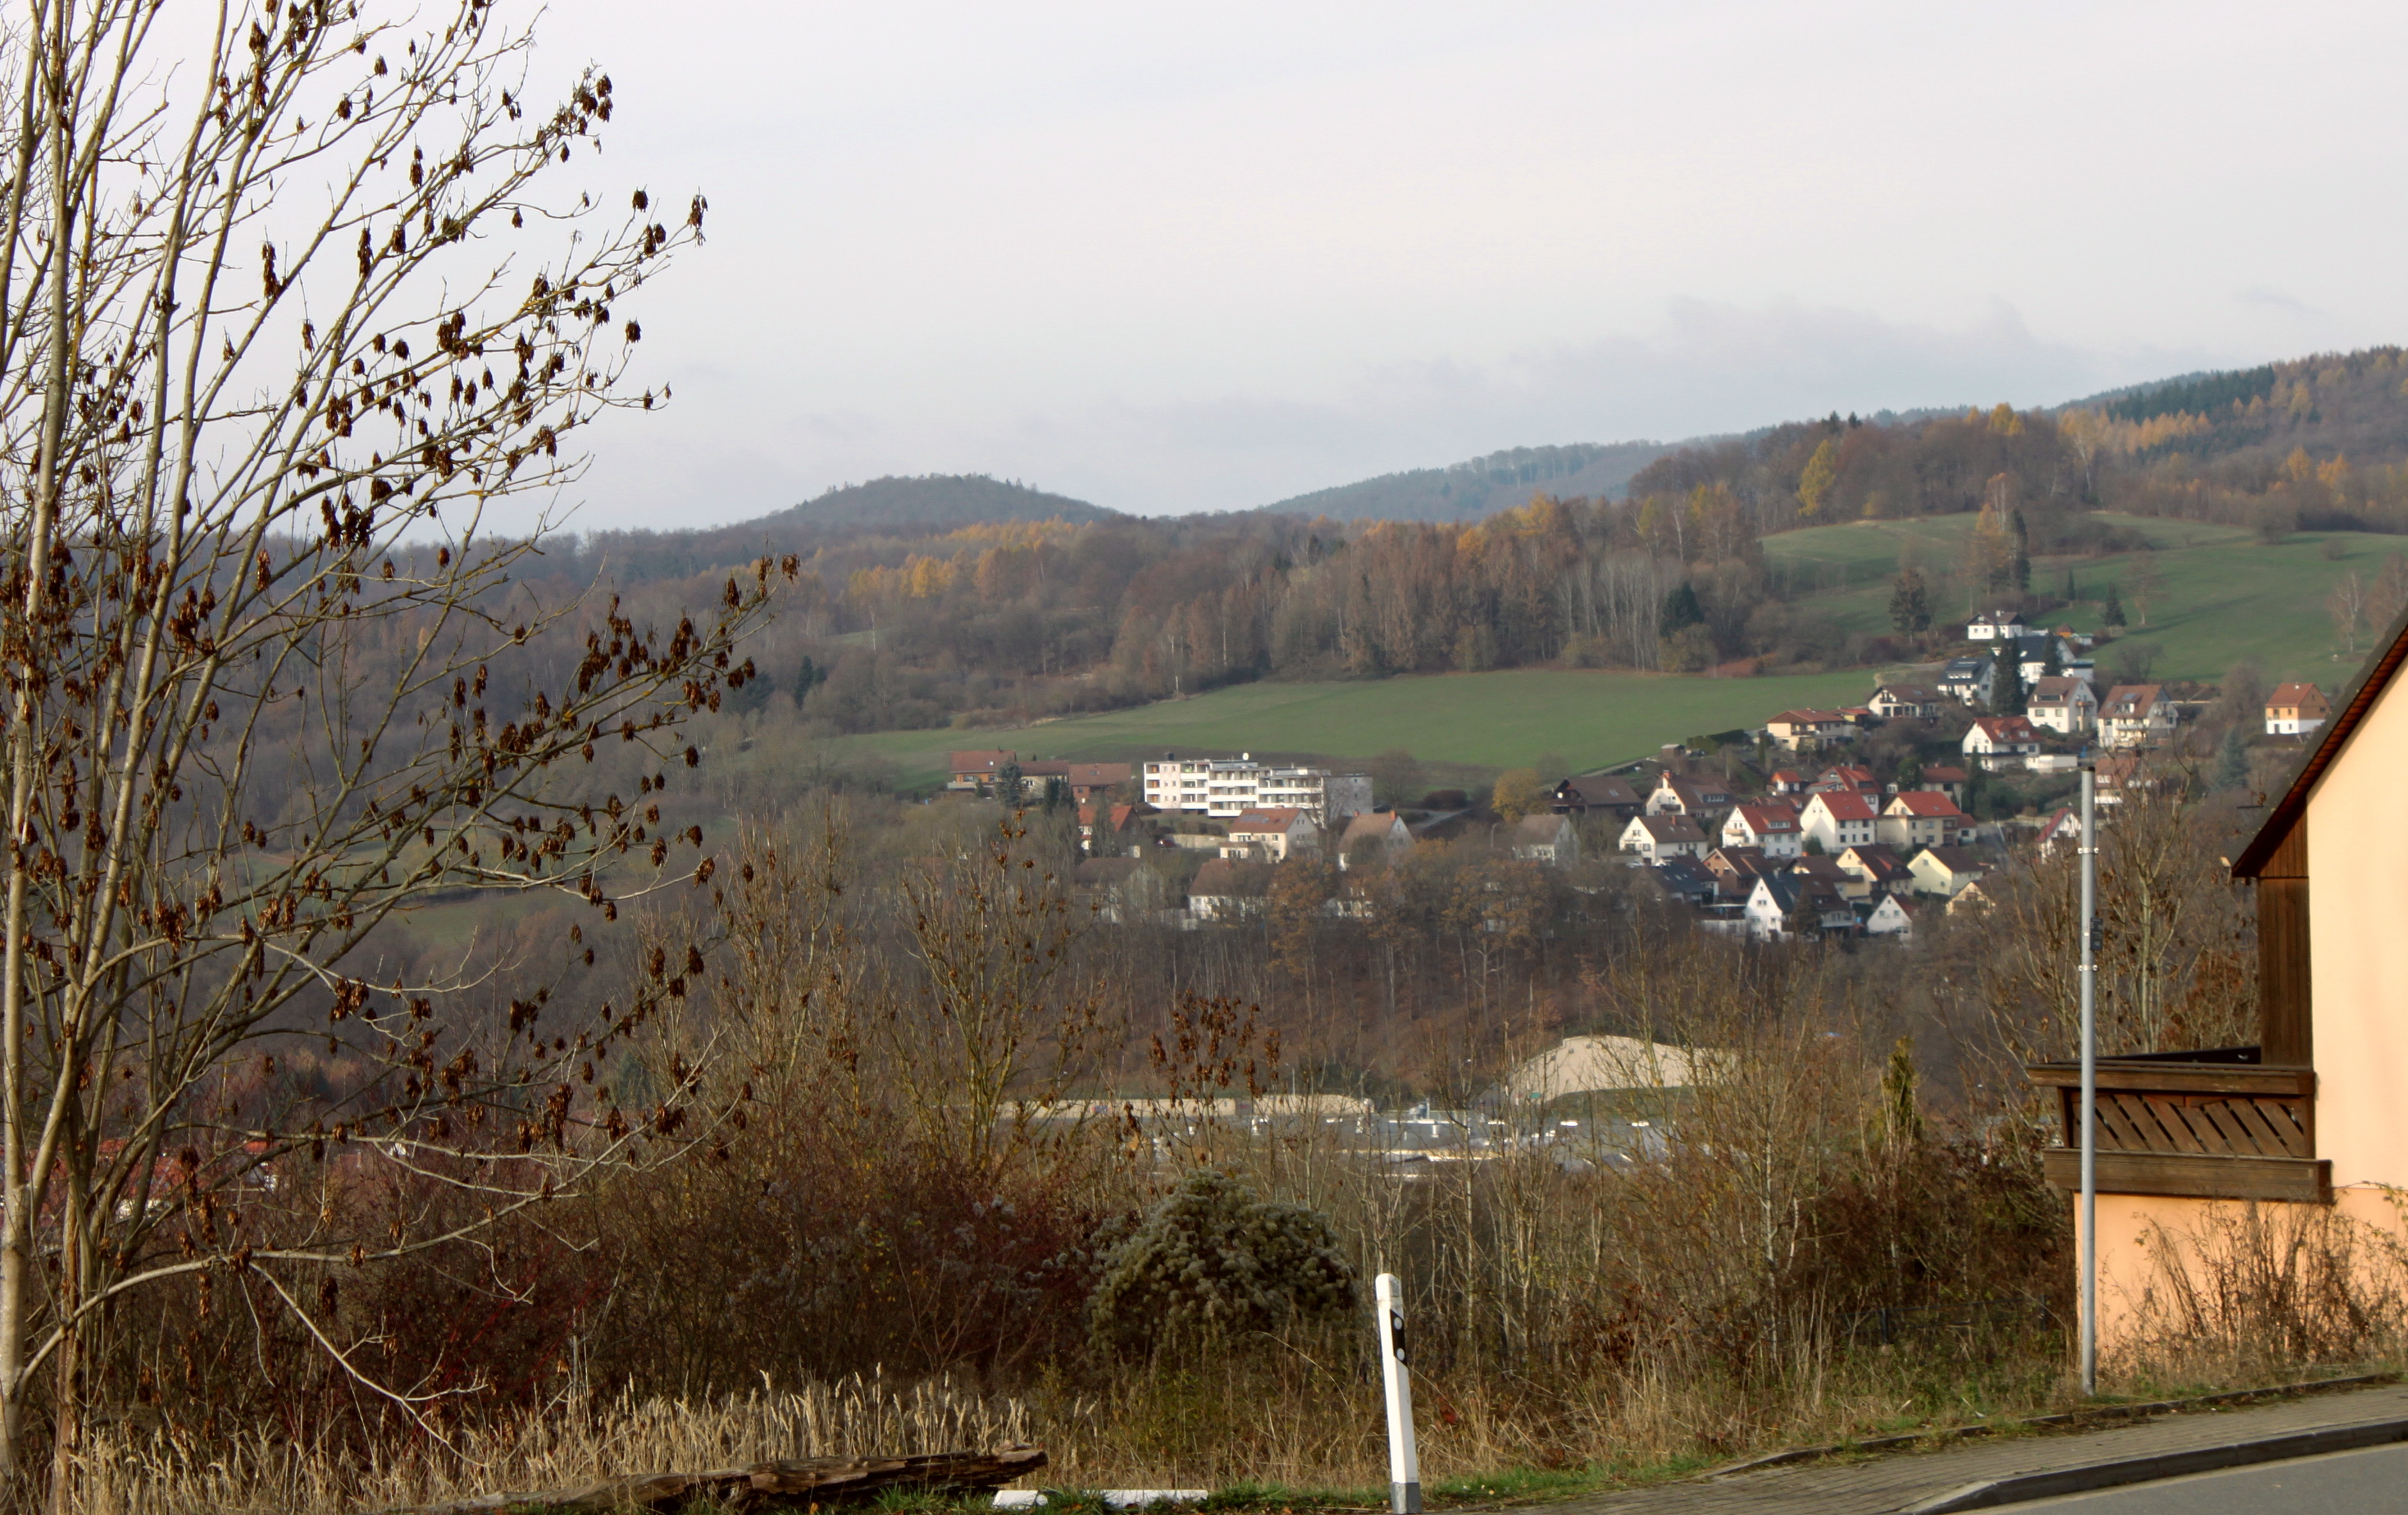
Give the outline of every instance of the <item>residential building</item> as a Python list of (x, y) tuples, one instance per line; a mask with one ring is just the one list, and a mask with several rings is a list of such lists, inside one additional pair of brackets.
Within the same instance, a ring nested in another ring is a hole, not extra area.
[(1666, 857), (1645, 874), (1660, 887), (1692, 907), (1706, 907), (1713, 904), (1721, 891), (1720, 880), (1694, 856), (1679, 854)]
[(2007, 609), (1996, 609), (1976, 614), (1968, 623), (1966, 634), (1968, 640), (1984, 641), (2001, 640), (2025, 636), (2030, 629), (2018, 612)]
[(1873, 896), (1869, 909), (1863, 910), (1860, 930), (1867, 937), (1891, 937), (1903, 941), (1911, 938), (1913, 928), (1913, 908), (1903, 894), (1885, 893)]
[(1904, 855), (1887, 844), (1875, 844), (1848, 848), (1833, 860), (1851, 881), (1841, 886), (1842, 893), (1859, 901), (1885, 892), (1895, 893), (1912, 888), (1913, 877), (1904, 861)]
[(1771, 771), (1768, 780), (1768, 793), (1776, 796), (1786, 796), (1804, 793), (1810, 784), (1802, 770), (1785, 768)]
[(1875, 830), (1881, 842), (1896, 850), (1899, 857), (1910, 856), (1916, 849), (1955, 845), (1973, 832), (1976, 823), (1943, 794), (1933, 791), (1905, 792), (1892, 797), (1883, 810)]
[(1947, 664), (1936, 685), (1941, 692), (1965, 705), (1985, 705), (1991, 698), (1997, 665), (1992, 657), (1985, 655), (1956, 657)]
[(1952, 897), (1990, 871), (1987, 859), (1969, 847), (1928, 848), (1910, 858), (1908, 866), (1914, 879), (1914, 893)]
[(1016, 752), (1010, 750), (971, 750), (953, 751), (950, 755), (950, 776), (947, 789), (985, 793), (1001, 770), (1016, 761)]
[(1743, 897), (1752, 887), (1753, 879), (1766, 874), (1784, 871), (1790, 859), (1771, 860), (1759, 848), (1725, 845), (1715, 849), (1705, 857), (1704, 865), (1726, 895)]
[(1854, 739), (1860, 729), (1844, 712), (1834, 709), (1801, 708), (1784, 711), (1768, 721), (1766, 730), (1772, 740), (1786, 750), (1811, 750), (1828, 744)]
[(2264, 709), (2265, 730), (2268, 735), (2305, 736), (2319, 729), (2330, 718), (2330, 706), (2317, 687), (2311, 683), (2286, 682), (2278, 686), (2267, 701)]
[(1089, 763), (1072, 762), (1068, 765), (1067, 781), (1073, 800), (1084, 802), (1100, 796), (1107, 797), (1113, 792), (1129, 783), (1134, 776), (1133, 766), (1125, 763)]
[(1078, 806), (1078, 826), (1083, 849), (1092, 856), (1101, 857), (1124, 854), (1131, 850), (1136, 839), (1135, 806), (1090, 800)]
[(2022, 716), (1976, 718), (1961, 741), (1962, 751), (1987, 771), (2022, 767), (2026, 757), (2042, 750), (2042, 740), (2029, 720)]
[[(2099, 1058), (2094, 1075), (2103, 1118), (2096, 1123), (2097, 1242), (2102, 1339), (2112, 1352), (2143, 1325), (2136, 1309), (2143, 1295), (2212, 1290), (2226, 1254), (2208, 1255), (2234, 1214), (2269, 1236), (2397, 1234), (2397, 1198), (2408, 1186), (2408, 1039), (2401, 1036), (2401, 1008), (2408, 996), (2408, 871), (2384, 863), (2408, 847), (2408, 811), (2399, 804), (2401, 754), (2408, 750), (2408, 626), (2395, 622), (2350, 689), (2330, 702), (2334, 714), (2312, 737), (2255, 836), (2234, 854), (2233, 876), (2255, 882), (2257, 1020), (2254, 1046)], [(2081, 1066), (2071, 1062), (2033, 1066), (2030, 1077), (2056, 1098), (2062, 1136), (2043, 1155), (2049, 1179), (2070, 1192), (2080, 1183)], [(2376, 1265), (2342, 1263), (2336, 1287), (2375, 1282)]]
[[(2012, 646), (2024, 684), (2028, 688), (2042, 678), (2062, 675), (2087, 682), (2095, 679), (2095, 664), (2069, 642), (2053, 634), (2042, 633), (2017, 638)], [(2002, 643), (2000, 655), (2005, 655), (2008, 650)]]
[(1916, 782), (1904, 788), (1936, 791), (1944, 793), (1961, 808), (1970, 777), (1968, 770), (1951, 765), (1933, 765), (1921, 768)]
[(1884, 719), (1937, 719), (1945, 698), (1936, 691), (1921, 685), (1910, 684), (1884, 684), (1877, 687), (1867, 707), (1872, 713)]
[(1188, 905), (1191, 912), (1197, 920), (1231, 922), (1261, 917), (1267, 908), (1271, 867), (1266, 864), (1216, 857), (1204, 863), (1190, 884)]
[(1963, 911), (1987, 911), (1995, 903), (1979, 879), (1968, 879), (1956, 893), (1948, 897), (1944, 906), (1944, 912), (1952, 916)]
[(1564, 814), (1598, 814), (1624, 821), (1640, 812), (1644, 805), (1644, 799), (1626, 779), (1612, 775), (1596, 775), (1567, 778), (1556, 786), (1552, 798), (1553, 808)]
[(2099, 701), (2090, 682), (2071, 676), (2042, 677), (2032, 685), (2027, 702), (2027, 716), (2033, 725), (2071, 736), (2087, 734), (2095, 723)]
[(1761, 805), (1737, 805), (1721, 827), (1720, 839), (1724, 845), (1760, 849), (1766, 857), (1795, 857), (1802, 852), (1803, 838), (1797, 809), (1785, 802), (1773, 802)]
[(2071, 807), (2057, 809), (2043, 820), (2036, 832), (2036, 853), (2042, 859), (2052, 857), (2059, 845), (2078, 848), (2081, 829), (2078, 812)]
[(1515, 823), (1510, 835), (1512, 854), (1517, 860), (1541, 863), (1559, 866), (1570, 865), (1578, 859), (1577, 833), (1569, 816), (1552, 812), (1527, 816)]
[(1282, 863), (1297, 853), (1319, 850), (1320, 830), (1308, 813), (1292, 806), (1254, 809), (1232, 820), (1228, 825), (1228, 845), (1221, 850), (1224, 858), (1256, 858)]
[(1374, 811), (1354, 815), (1340, 836), (1338, 864), (1342, 870), (1357, 861), (1389, 860), (1411, 850), (1413, 841), (1409, 828), (1396, 811)]
[(1656, 814), (1633, 817), (1618, 838), (1620, 851), (1654, 865), (1672, 856), (1702, 857), (1710, 846), (1697, 821), (1685, 814)]
[(1757, 877), (1742, 911), (1750, 937), (1758, 940), (1788, 940), (1803, 932), (1814, 936), (1853, 934), (1858, 921), (1853, 907), (1829, 881), (1797, 872)]
[(1870, 769), (1859, 765), (1841, 765), (1825, 769), (1808, 787), (1810, 793), (1840, 792), (1876, 795), (1882, 787)]
[(1879, 839), (1877, 833), (1878, 811), (1873, 799), (1860, 793), (1832, 792), (1813, 793), (1799, 813), (1802, 838), (1818, 844), (1825, 854), (1836, 854), (1851, 847), (1871, 844)]
[(1737, 798), (1725, 784), (1716, 779), (1682, 778), (1666, 769), (1660, 774), (1656, 787), (1648, 795), (1644, 808), (1647, 815), (1685, 815), (1696, 821), (1701, 829), (1717, 824), (1723, 815), (1737, 803)]
[(2175, 707), (2157, 684), (2115, 685), (2101, 703), (2098, 715), (2098, 726), (2101, 741), (2109, 747), (2137, 747), (2156, 744), (2173, 732), (2177, 719)]
[(1291, 808), (1303, 810), (1325, 827), (1370, 809), (1370, 781), (1367, 775), (1336, 773), (1321, 768), (1274, 765), (1242, 753), (1237, 759), (1181, 758), (1168, 752), (1163, 759), (1143, 764), (1143, 800), (1157, 809), (1230, 819), (1260, 808)]

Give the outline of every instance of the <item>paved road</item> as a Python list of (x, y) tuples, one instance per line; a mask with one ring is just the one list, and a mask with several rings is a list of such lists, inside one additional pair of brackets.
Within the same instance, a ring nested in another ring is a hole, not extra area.
[(2229, 1470), (2010, 1507), (2014, 1511), (2063, 1511), (2067, 1515), (2256, 1515), (2259, 1512), (2279, 1512), (2283, 1515), (2408, 1515), (2408, 1446), (2387, 1446)]

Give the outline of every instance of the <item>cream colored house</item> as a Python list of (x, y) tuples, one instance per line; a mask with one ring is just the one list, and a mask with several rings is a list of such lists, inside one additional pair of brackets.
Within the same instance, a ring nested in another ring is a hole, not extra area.
[(2265, 730), (2268, 735), (2305, 735), (2319, 729), (2330, 718), (2330, 705), (2316, 685), (2309, 683), (2286, 682), (2277, 687), (2264, 707)]
[[(2384, 865), (2408, 839), (2397, 796), (2408, 734), (2408, 619), (2401, 621), (2344, 697), (2231, 868), (2236, 878), (2254, 880), (2257, 893), (2258, 1022), (2256, 1045), (2099, 1060), (2099, 1247), (2102, 1335), (2129, 1326), (2163, 1268), (2198, 1268), (2196, 1243), (2212, 1225), (2212, 1207), (2235, 1215), (2245, 1205), (2271, 1235), (2285, 1235), (2283, 1210), (2348, 1215), (2394, 1238), (2401, 1232), (2397, 1197), (2408, 1185), (2408, 870)], [(2057, 1094), (2063, 1144), (2046, 1153), (2051, 1179), (2071, 1189), (2078, 1181), (2078, 1065), (2050, 1063), (2030, 1069), (2035, 1081)]]

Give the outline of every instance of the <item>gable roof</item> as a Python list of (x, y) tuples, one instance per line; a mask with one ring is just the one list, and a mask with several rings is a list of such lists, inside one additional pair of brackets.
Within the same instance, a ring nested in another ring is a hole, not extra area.
[(2039, 741), (2038, 733), (2027, 717), (2019, 715), (1977, 718), (1971, 725), (1992, 741)]
[(1524, 844), (1550, 844), (1557, 842), (1570, 830), (1571, 822), (1566, 816), (1551, 813), (1527, 815), (1515, 824), (1512, 834), (1517, 842)]
[(2090, 690), (2087, 681), (2070, 676), (2052, 676), (2036, 679), (2029, 695), (2029, 703), (2055, 705), (2073, 702)]
[(1612, 775), (1591, 775), (1566, 778), (1555, 789), (1556, 797), (1569, 803), (1575, 802), (1587, 806), (1637, 806), (1641, 798), (1625, 779)]
[(1268, 865), (1228, 859), (1215, 858), (1202, 864), (1189, 887), (1189, 896), (1224, 897), (1258, 897), (1267, 894), (1270, 873)]
[(2161, 701), (2161, 686), (2157, 684), (2115, 685), (2101, 703), (2099, 716), (2103, 720), (2140, 719)]
[(1390, 838), (1401, 822), (1397, 812), (1388, 810), (1357, 813), (1350, 822), (1341, 837), (1341, 850), (1349, 850), (1355, 842), (1365, 839), (1384, 840)]
[(1885, 683), (1877, 687), (1874, 698), (1886, 694), (1895, 702), (1920, 704), (1940, 704), (1940, 697), (1927, 687), (1919, 684)]
[(1921, 769), (1921, 777), (1926, 781), (1946, 783), (1965, 783), (1968, 779), (1967, 770), (1956, 766), (1928, 765)]
[(1942, 791), (1905, 791), (1893, 797), (1885, 813), (1892, 815), (1901, 814), (1928, 818), (1963, 818), (1963, 813)]
[(2408, 658), (2408, 609), (2403, 609), (2389, 627), (2379, 651), (2372, 654), (2344, 693), (2334, 703), (2335, 716), (2321, 727), (2317, 741), (2301, 758), (2258, 833), (2234, 860), (2231, 872), (2235, 878), (2257, 878), (2302, 817), (2311, 792)]
[(1855, 792), (1833, 791), (1816, 793), (1809, 801), (1807, 808), (1822, 808), (1834, 822), (1869, 822), (1877, 819), (1877, 812), (1870, 798)]
[(1886, 882), (1909, 877), (1911, 870), (1888, 843), (1853, 845), (1842, 854), (1839, 861), (1843, 869), (1852, 863), (1875, 882)]
[(1011, 750), (966, 750), (953, 751), (950, 754), (951, 771), (955, 774), (989, 773), (1012, 761), (1017, 754)]
[(2315, 708), (2330, 708), (2317, 685), (2311, 683), (2286, 682), (2277, 686), (2266, 701), (2267, 709), (2305, 707)]
[(1735, 812), (1748, 828), (1760, 835), (1792, 833), (1799, 829), (1798, 813), (1794, 807), (1779, 802), (1739, 806)]
[(1959, 846), (1928, 847), (1917, 854), (1917, 858), (1928, 857), (1952, 875), (1969, 872), (1984, 873), (1991, 866), (1988, 860), (1972, 849)]
[(1694, 820), (1687, 815), (1668, 813), (1659, 815), (1636, 817), (1632, 823), (1643, 828), (1652, 838), (1658, 843), (1678, 842), (1704, 842), (1706, 837)]
[(1241, 833), (1283, 833), (1292, 828), (1304, 813), (1299, 808), (1282, 807), (1252, 808), (1229, 822), (1228, 830), (1232, 836)]

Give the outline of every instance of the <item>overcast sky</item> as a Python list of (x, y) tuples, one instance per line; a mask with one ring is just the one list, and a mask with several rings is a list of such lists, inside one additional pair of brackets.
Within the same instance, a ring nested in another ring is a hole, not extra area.
[(2398, 340), (2408, 322), (2399, 81), (2408, 7), (2368, 5), (1440, 4), (1113, 5), (572, 0), (540, 22), (546, 59), (607, 67), (619, 103), (600, 182), (710, 196), (710, 242), (638, 302), (648, 375), (675, 384), (673, 407), (601, 431), (578, 524), (668, 526), (743, 519), (882, 473), (989, 472), (1136, 512), (1226, 508), (1516, 445), (1685, 436), (1828, 411), (1961, 403), (2050, 403), (2168, 373)]

